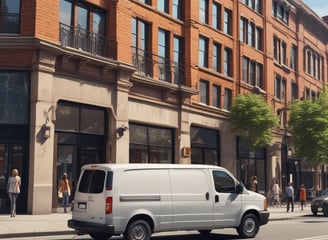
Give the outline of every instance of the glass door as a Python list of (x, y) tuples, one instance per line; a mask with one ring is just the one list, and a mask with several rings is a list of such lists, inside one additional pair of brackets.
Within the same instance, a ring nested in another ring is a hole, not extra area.
[(7, 181), (10, 176), (13, 168), (17, 168), (22, 179), (22, 183), (21, 192), (17, 200), (17, 212), (21, 212), (25, 211), (26, 207), (26, 198), (27, 190), (25, 186), (27, 186), (26, 182), (26, 178), (27, 172), (24, 172), (23, 159), (24, 152), (23, 151), (23, 145), (21, 144), (4, 143), (0, 143), (0, 213), (9, 213), (10, 209), (10, 205), (8, 196), (7, 191)]

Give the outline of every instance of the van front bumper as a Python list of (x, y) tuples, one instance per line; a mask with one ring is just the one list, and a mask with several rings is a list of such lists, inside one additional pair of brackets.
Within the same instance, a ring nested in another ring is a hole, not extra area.
[(264, 225), (268, 223), (269, 219), (269, 211), (261, 211), (260, 214), (260, 225)]
[(68, 227), (75, 229), (77, 232), (82, 233), (87, 233), (91, 232), (96, 233), (100, 232), (101, 233), (107, 233), (115, 235), (114, 234), (114, 226), (105, 225), (101, 224), (87, 222), (74, 220), (75, 219), (72, 219), (68, 220)]

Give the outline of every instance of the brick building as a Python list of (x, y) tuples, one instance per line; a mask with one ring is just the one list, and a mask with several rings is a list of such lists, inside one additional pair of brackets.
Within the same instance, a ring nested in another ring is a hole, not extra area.
[[(86, 163), (108, 162), (119, 163), (135, 162), (156, 163), (214, 164), (226, 167), (247, 184), (253, 174), (258, 176), (260, 192), (268, 192), (273, 179), (278, 179), (282, 184), (290, 177), (298, 185), (301, 174), (311, 176), (312, 170), (291, 155), (287, 157), (287, 152), (292, 152), (292, 146), (287, 144), (285, 126), (287, 113), (280, 110), (294, 99), (314, 97), (327, 81), (327, 62), (328, 28), (324, 21), (299, 0), (201, 0), (197, 1), (161, 0), (0, 0), (0, 206), (0, 212), (8, 212), (8, 202), (5, 191), (5, 185), (12, 168), (18, 168), (22, 178), (22, 192), (18, 200), (18, 211), (35, 214), (55, 211), (60, 204), (57, 198), (58, 182), (63, 173), (67, 172), (73, 186), (79, 175), (79, 168)], [(239, 94), (250, 92), (261, 94), (279, 115), (282, 127), (274, 129), (274, 140), (272, 145), (250, 154), (241, 141), (231, 133), (228, 119), (233, 98)], [(309, 180), (307, 187), (314, 183)]]

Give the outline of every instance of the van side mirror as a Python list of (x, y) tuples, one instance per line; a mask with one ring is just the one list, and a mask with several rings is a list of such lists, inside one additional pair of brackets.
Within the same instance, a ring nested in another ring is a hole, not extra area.
[(244, 187), (245, 186), (241, 183), (239, 183), (236, 187), (236, 193), (239, 194), (243, 193)]

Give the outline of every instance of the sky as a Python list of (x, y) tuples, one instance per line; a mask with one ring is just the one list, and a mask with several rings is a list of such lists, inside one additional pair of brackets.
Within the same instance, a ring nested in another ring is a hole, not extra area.
[(328, 15), (328, 0), (303, 0), (304, 3), (308, 6), (321, 17), (326, 16)]

